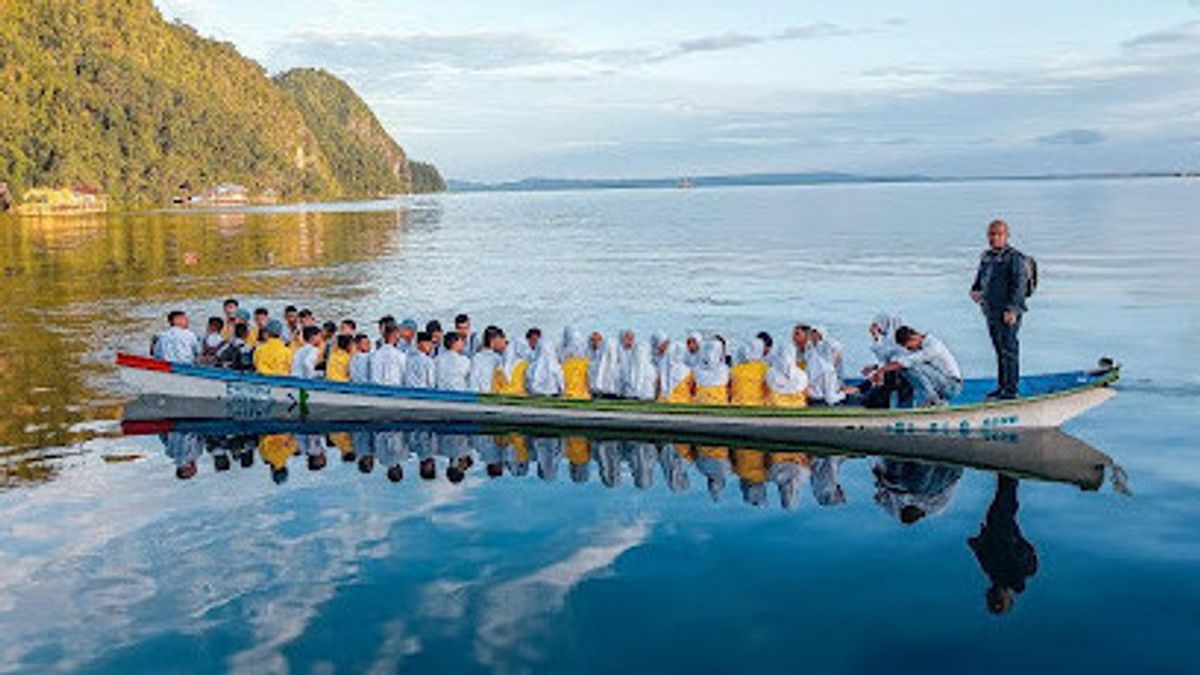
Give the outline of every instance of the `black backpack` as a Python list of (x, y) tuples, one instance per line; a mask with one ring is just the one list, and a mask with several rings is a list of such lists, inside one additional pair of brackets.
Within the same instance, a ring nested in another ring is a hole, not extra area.
[(1023, 253), (1019, 253), (1023, 264), (1025, 267), (1026, 279), (1025, 298), (1031, 297), (1035, 294), (1038, 284), (1038, 265), (1036, 259), (1032, 256)]

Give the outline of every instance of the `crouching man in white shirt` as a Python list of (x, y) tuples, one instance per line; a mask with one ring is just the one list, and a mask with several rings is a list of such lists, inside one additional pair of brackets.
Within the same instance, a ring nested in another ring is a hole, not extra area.
[(876, 370), (870, 377), (879, 383), (888, 372), (899, 371), (911, 384), (917, 405), (924, 406), (945, 405), (962, 392), (963, 380), (958, 363), (944, 343), (931, 334), (923, 334), (908, 326), (901, 326), (895, 333), (895, 341), (906, 351)]

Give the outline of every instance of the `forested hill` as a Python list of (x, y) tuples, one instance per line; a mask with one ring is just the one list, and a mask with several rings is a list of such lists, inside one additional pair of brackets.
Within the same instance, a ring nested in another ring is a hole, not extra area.
[(404, 153), (349, 87), (329, 74), (303, 70), (272, 80), (260, 65), (240, 55), (232, 45), (203, 38), (186, 25), (165, 22), (150, 0), (0, 0), (0, 181), (7, 181), (18, 196), (27, 187), (97, 186), (119, 203), (162, 203), (183, 192), (195, 192), (223, 182), (241, 183), (255, 193), (271, 189), (285, 199), (319, 199), (372, 196), (409, 191), (412, 176)]

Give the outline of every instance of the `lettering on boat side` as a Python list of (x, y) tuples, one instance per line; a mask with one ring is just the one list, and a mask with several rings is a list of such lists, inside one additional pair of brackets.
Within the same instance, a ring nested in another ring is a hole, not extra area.
[[(897, 420), (885, 428), (894, 433), (935, 432), (949, 435), (956, 433), (960, 435), (966, 435), (972, 433), (972, 423), (966, 418), (955, 421), (944, 420), (936, 420), (920, 424), (904, 420)], [(980, 426), (982, 431), (987, 432), (1018, 425), (1020, 418), (1016, 415), (1007, 415), (984, 418)]]
[(240, 382), (226, 382), (226, 403), (227, 413), (231, 418), (245, 420), (261, 419), (267, 417), (270, 411), (271, 403), (271, 390), (270, 386)]

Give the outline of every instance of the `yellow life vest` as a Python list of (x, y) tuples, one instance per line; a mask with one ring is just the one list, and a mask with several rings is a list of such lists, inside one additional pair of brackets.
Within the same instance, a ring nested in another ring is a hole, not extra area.
[(807, 407), (807, 398), (806, 393), (802, 392), (790, 394), (777, 393), (768, 389), (766, 403), (769, 406), (785, 408), (803, 408)]
[(256, 346), (261, 342), (259, 334), (261, 329), (255, 326), (251, 326), (247, 332), (246, 342), (247, 346), (252, 348)]
[(692, 403), (693, 399), (694, 375), (690, 372), (686, 377), (675, 386), (673, 390), (665, 395), (660, 395), (659, 399), (661, 402), (681, 404)]
[(221, 332), (222, 340), (228, 342), (232, 340), (234, 336), (234, 330), (235, 324), (232, 319), (227, 319)]
[(564, 453), (570, 464), (575, 466), (586, 464), (590, 459), (590, 442), (586, 437), (572, 436), (565, 439), (564, 444), (565, 446)]
[(493, 375), (492, 393), (513, 396), (526, 396), (525, 376), (528, 365), (527, 360), (522, 359), (514, 366), (511, 381), (506, 377), (502, 368), (497, 368)]
[(293, 351), (278, 338), (272, 338), (255, 348), (253, 355), (253, 360), (256, 372), (263, 375), (291, 375)]
[(259, 450), (263, 461), (275, 469), (279, 469), (285, 467), (290, 457), (294, 455), (298, 448), (294, 434), (270, 434), (260, 437)]
[(326, 379), (331, 381), (344, 382), (350, 381), (350, 373), (349, 369), (351, 358), (350, 353), (344, 350), (335, 348), (331, 351), (326, 368)]
[(728, 405), (728, 386), (721, 385), (721, 386), (696, 386), (695, 402), (700, 404), (715, 405)]
[(749, 449), (735, 449), (733, 453), (732, 462), (734, 473), (744, 480), (753, 483), (761, 483), (766, 481), (767, 477), (766, 452)]
[(515, 432), (508, 435), (508, 443), (512, 448), (516, 457), (519, 462), (528, 462), (530, 458), (528, 446), (528, 441), (526, 436)]
[(730, 373), (731, 383), (731, 401), (732, 405), (753, 406), (763, 406), (767, 396), (765, 381), (765, 377), (768, 367), (764, 361), (752, 361), (733, 366)]
[(564, 380), (564, 390), (563, 397), (567, 399), (580, 400), (589, 400), (591, 397), (588, 380), (589, 362), (586, 357), (572, 357), (565, 360), (562, 365)]

